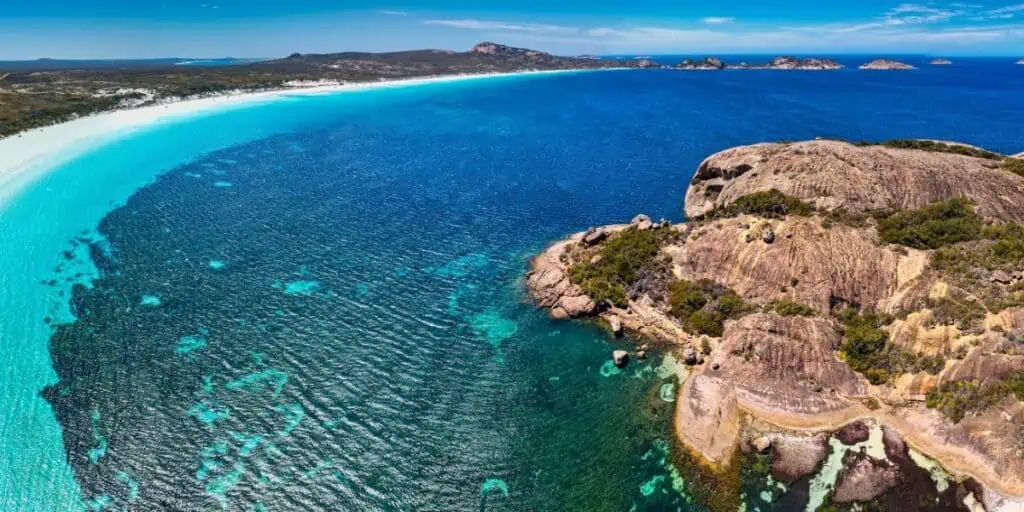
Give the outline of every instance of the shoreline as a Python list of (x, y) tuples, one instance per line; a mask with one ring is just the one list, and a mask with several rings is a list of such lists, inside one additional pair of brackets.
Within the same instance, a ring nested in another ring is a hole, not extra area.
[[(672, 427), (677, 447), (696, 455), (713, 469), (721, 469), (731, 453), (741, 441), (740, 432), (744, 416), (793, 432), (828, 433), (836, 431), (857, 420), (870, 419), (896, 430), (909, 446), (919, 451), (952, 475), (963, 478), (972, 478), (1002, 497), (1016, 502), (1024, 497), (1024, 486), (1020, 481), (1007, 482), (976, 455), (958, 446), (943, 445), (917, 429), (906, 419), (891, 413), (889, 409), (871, 410), (856, 401), (846, 408), (813, 415), (773, 411), (745, 398), (738, 392), (718, 410), (703, 417), (720, 421), (699, 422), (702, 418), (682, 417), (680, 407), (690, 399), (688, 394), (696, 379), (702, 375), (704, 367), (695, 367), (679, 385), (673, 411)], [(529, 284), (534, 277), (544, 282), (553, 280), (541, 263), (560, 262), (558, 257), (567, 243), (581, 240), (585, 233), (577, 231), (551, 243), (530, 260), (527, 289), (532, 301), (550, 312), (561, 304), (537, 293), (540, 289)], [(657, 337), (620, 318), (622, 325), (645, 341), (657, 341)], [(624, 225), (612, 224), (601, 227), (608, 231), (620, 230)], [(686, 432), (701, 432), (695, 445)], [(608, 321), (600, 312), (591, 318)], [(569, 314), (568, 319), (577, 318)]]
[(82, 154), (126, 135), (163, 122), (185, 119), (191, 116), (222, 111), (295, 97), (330, 95), (374, 90), (511, 77), (621, 70), (630, 68), (609, 68), (605, 69), (578, 69), (534, 70), (500, 73), (442, 75), (370, 82), (355, 82), (325, 85), (283, 87), (259, 90), (240, 89), (211, 95), (169, 99), (152, 105), (115, 109), (17, 133), (0, 139), (0, 209), (17, 195), (18, 191), (52, 170)]

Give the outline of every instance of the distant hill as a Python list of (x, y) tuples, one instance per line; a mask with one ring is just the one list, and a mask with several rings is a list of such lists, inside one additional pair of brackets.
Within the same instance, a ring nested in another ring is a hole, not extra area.
[(212, 59), (179, 58), (133, 59), (57, 59), (45, 58), (33, 60), (13, 61), (0, 61), (0, 69), (11, 72), (28, 71), (51, 71), (85, 69), (95, 70), (106, 69), (157, 68), (171, 66), (226, 66), (246, 64), (257, 62), (264, 59), (242, 59), (229, 57)]

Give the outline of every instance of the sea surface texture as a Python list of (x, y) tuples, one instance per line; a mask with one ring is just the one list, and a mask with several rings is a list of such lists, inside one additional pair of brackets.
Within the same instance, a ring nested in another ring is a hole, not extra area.
[[(610, 364), (610, 352), (625, 344), (586, 324), (550, 321), (527, 301), (522, 278), (530, 257), (550, 241), (594, 225), (626, 221), (639, 212), (680, 222), (685, 187), (701, 159), (716, 151), (745, 143), (825, 137), (875, 140), (904, 137), (958, 140), (1003, 152), (1024, 152), (1024, 67), (988, 60), (909, 72), (731, 72), (615, 71), (486, 80), (279, 100), (152, 127), (92, 149), (35, 184), (0, 212), (3, 317), (0, 324), (4, 419), (0, 426), (0, 510), (540, 510), (696, 510), (684, 491), (688, 477), (671, 466), (672, 359), (658, 355), (620, 371)], [(751, 490), (748, 510), (772, 508), (763, 495)]]

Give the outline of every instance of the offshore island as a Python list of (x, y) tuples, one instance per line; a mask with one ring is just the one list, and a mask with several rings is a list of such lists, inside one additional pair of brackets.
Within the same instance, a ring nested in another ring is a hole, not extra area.
[[(817, 140), (738, 147), (713, 154), (700, 165), (685, 194), (686, 223), (676, 225), (639, 215), (628, 224), (597, 227), (555, 243), (533, 259), (526, 283), (535, 301), (557, 319), (594, 317), (616, 334), (637, 340), (631, 357), (644, 358), (648, 343), (664, 345), (689, 367), (676, 398), (675, 429), (679, 441), (719, 486), (703, 496), (713, 510), (735, 510), (738, 505), (721, 486), (743, 452), (769, 455), (774, 478), (789, 485), (824, 466), (833, 481), (812, 481), (807, 511), (826, 505), (843, 510), (880, 497), (899, 509), (906, 508), (905, 469), (926, 455), (942, 466), (930, 468), (940, 492), (954, 493), (949, 482), (959, 482), (954, 501), (970, 509), (1008, 510), (1024, 492), (1024, 161), (967, 145), (931, 141), (899, 140), (875, 144)], [(617, 365), (626, 365), (631, 354), (621, 349), (612, 356)]]

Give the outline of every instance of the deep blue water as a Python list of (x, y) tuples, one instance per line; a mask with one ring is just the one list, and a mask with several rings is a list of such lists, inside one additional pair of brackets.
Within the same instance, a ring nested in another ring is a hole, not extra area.
[[(909, 73), (837, 73), (616, 71), (462, 83), (296, 99), (179, 126), (167, 153), (213, 132), (288, 118), (290, 130), (209, 153), (164, 174), (67, 246), (70, 253), (41, 255), (57, 265), (39, 281), (76, 279), (71, 270), (88, 258), (102, 271), (91, 287), (75, 287), (71, 303), (78, 320), (54, 327), (50, 350), (59, 382), (47, 389), (83, 499), (92, 508), (147, 510), (607, 510), (692, 508), (672, 486), (664, 458), (671, 408), (657, 392), (671, 378), (654, 370), (661, 357), (609, 376), (607, 361), (617, 342), (589, 325), (550, 321), (528, 303), (521, 284), (530, 256), (553, 240), (596, 224), (626, 221), (639, 212), (680, 221), (685, 188), (700, 160), (719, 149), (762, 141), (835, 137), (876, 140), (897, 137), (953, 139), (1004, 152), (1024, 151), (1024, 66), (980, 65), (978, 73), (948, 68)], [(155, 131), (146, 143), (160, 144)]]

